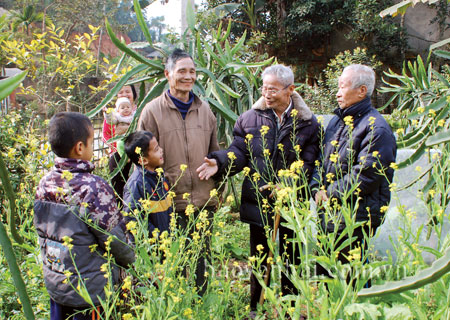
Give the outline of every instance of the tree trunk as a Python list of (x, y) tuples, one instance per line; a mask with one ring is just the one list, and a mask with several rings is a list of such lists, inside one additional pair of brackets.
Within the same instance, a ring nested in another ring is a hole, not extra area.
[(190, 5), (191, 5), (194, 12), (195, 12), (195, 4), (194, 0), (182, 0), (181, 3), (181, 34), (185, 34), (184, 33), (188, 27), (186, 11), (188, 5), (188, 1), (190, 1)]
[(284, 23), (287, 16), (286, 9), (286, 4), (284, 0), (277, 0), (276, 5), (277, 3), (277, 17), (278, 33), (278, 37), (285, 45), (285, 40), (286, 32), (285, 23)]

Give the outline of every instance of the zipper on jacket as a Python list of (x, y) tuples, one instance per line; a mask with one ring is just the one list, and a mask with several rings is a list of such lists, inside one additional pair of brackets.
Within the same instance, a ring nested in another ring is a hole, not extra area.
[(272, 162), (272, 164), (275, 158), (275, 154), (279, 151), (277, 149), (277, 145), (279, 134), (280, 129), (278, 129), (278, 127), (273, 118), (264, 113), (261, 113), (261, 116), (268, 119), (274, 124), (275, 132), (275, 136), (273, 141), (273, 145), (272, 147), (273, 153), (271, 157)]
[[(187, 161), (188, 168), (190, 168), (190, 159), (188, 149), (188, 142), (187, 137), (186, 126), (185, 122), (187, 117), (191, 110), (187, 110), (189, 111), (186, 113), (185, 119), (183, 119), (179, 110), (177, 110), (178, 112), (179, 117), (181, 117), (181, 120), (183, 124), (183, 132), (185, 140), (185, 153)], [(193, 190), (193, 182), (191, 170), (190, 169), (186, 171), (190, 172), (189, 173), (191, 184), (191, 185), (190, 189)], [(192, 193), (191, 195), (190, 194), (191, 198), (193, 201)]]

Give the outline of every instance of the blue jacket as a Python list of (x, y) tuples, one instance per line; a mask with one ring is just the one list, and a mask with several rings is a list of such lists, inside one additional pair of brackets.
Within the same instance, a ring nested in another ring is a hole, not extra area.
[[(307, 180), (305, 186), (307, 187), (313, 172), (314, 166), (319, 154), (321, 128), (316, 118), (298, 93), (294, 92), (292, 96), (292, 108), (281, 127), (277, 127), (276, 117), (271, 109), (267, 107), (263, 98), (259, 99), (251, 109), (240, 116), (236, 122), (233, 132), (234, 140), (228, 149), (209, 153), (208, 158), (213, 158), (217, 160), (219, 169), (214, 178), (226, 173), (230, 163), (227, 153), (232, 151), (236, 157), (232, 164), (231, 175), (241, 171), (245, 167), (250, 167), (250, 173), (245, 177), (242, 187), (240, 214), (241, 221), (256, 225), (264, 226), (273, 213), (261, 214), (261, 197), (272, 201), (269, 197), (271, 190), (257, 191), (252, 180), (253, 174), (258, 171), (261, 176), (258, 182), (258, 188), (271, 182), (276, 184), (278, 180), (277, 174), (280, 169), (288, 169), (294, 161), (303, 160), (302, 170)], [(261, 131), (262, 126), (266, 126), (270, 129), (263, 137)], [(294, 148), (295, 145), (299, 145), (301, 149), (299, 159)], [(308, 197), (308, 192), (303, 188), (302, 198)], [(264, 149), (268, 149), (270, 156), (264, 156)], [(291, 114), (292, 110), (296, 110), (297, 114), (294, 118)], [(252, 134), (252, 139), (248, 142), (247, 135)], [(282, 144), (283, 151), (279, 150)]]
[[(147, 170), (139, 166), (135, 166), (135, 169), (125, 185), (124, 192), (125, 211), (133, 213), (136, 208), (141, 212), (141, 218), (145, 219), (148, 214), (148, 226), (149, 236), (151, 236), (156, 227), (160, 232), (169, 231), (170, 220), (170, 216), (173, 211), (173, 203), (172, 198), (168, 197), (169, 185), (164, 176), (152, 171)], [(139, 200), (146, 200), (144, 203)]]
[[(336, 198), (339, 202), (352, 187), (357, 187), (346, 201), (356, 209), (355, 221), (368, 221), (370, 212), (372, 226), (377, 226), (381, 224), (384, 214), (379, 210), (383, 206), (387, 206), (390, 201), (390, 183), (392, 182), (394, 170), (390, 166), (396, 159), (396, 143), (395, 138), (390, 127), (383, 117), (376, 109), (372, 107), (370, 98), (367, 98), (348, 108), (334, 110), (336, 116), (332, 118), (326, 129), (325, 135), (321, 169), (316, 169), (311, 187), (314, 194), (321, 185), (325, 186), (328, 198)], [(348, 116), (352, 117), (352, 130), (345, 122), (345, 118), (350, 123)], [(380, 170), (385, 171), (385, 176), (379, 174)], [(331, 224), (328, 228), (334, 228)]]

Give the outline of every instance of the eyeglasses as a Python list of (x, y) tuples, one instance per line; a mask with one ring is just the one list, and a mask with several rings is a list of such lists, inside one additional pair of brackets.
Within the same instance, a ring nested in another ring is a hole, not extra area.
[(274, 89), (268, 89), (264, 87), (261, 87), (259, 90), (261, 93), (262, 94), (277, 95), (276, 94), (288, 88), (291, 85), (288, 85), (283, 88), (278, 90)]

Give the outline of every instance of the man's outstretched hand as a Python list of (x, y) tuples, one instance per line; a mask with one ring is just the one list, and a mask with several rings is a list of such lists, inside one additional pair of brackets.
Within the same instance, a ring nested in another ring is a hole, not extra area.
[(196, 170), (201, 181), (202, 180), (207, 180), (212, 176), (218, 171), (218, 167), (217, 162), (215, 159), (210, 159), (206, 157), (204, 159), (204, 163), (200, 166)]

